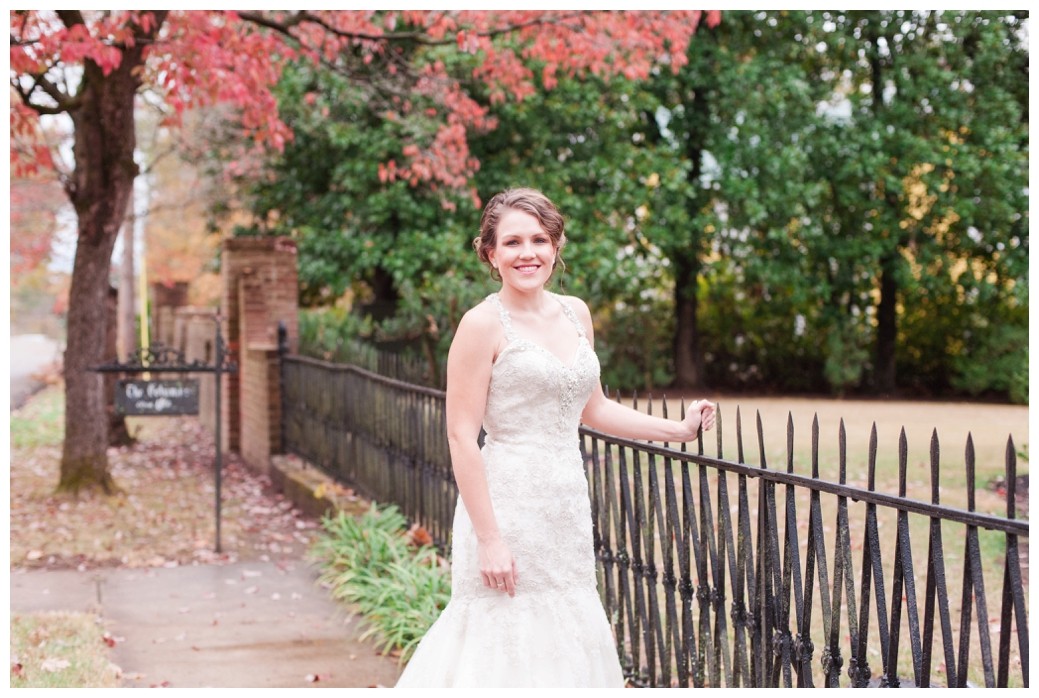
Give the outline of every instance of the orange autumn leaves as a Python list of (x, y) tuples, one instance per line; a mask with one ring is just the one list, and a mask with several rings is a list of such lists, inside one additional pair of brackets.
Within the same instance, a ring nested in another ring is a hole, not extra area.
[[(147, 37), (146, 62), (141, 78), (149, 90), (161, 96), (172, 125), (188, 107), (228, 103), (235, 108), (239, 125), (257, 147), (280, 150), (292, 134), (279, 118), (272, 89), (287, 61), (303, 59), (334, 64), (345, 54), (362, 54), (366, 63), (395, 46), (449, 46), (480, 58), (471, 76), (487, 85), (490, 100), (521, 99), (533, 92), (535, 77), (529, 65), (541, 64), (540, 81), (552, 88), (559, 74), (621, 75), (633, 79), (645, 77), (656, 64), (676, 70), (686, 63), (686, 48), (701, 20), (715, 26), (721, 18), (718, 11), (428, 11), (172, 11), (168, 13), (137, 11), (81, 12), (82, 22), (68, 26), (66, 17), (42, 11), (12, 11), (11, 78), (26, 95), (54, 91), (58, 109), (76, 99), (57, 90), (56, 70), (89, 64), (106, 73), (118, 68), (124, 50)], [(473, 99), (441, 60), (430, 60), (392, 73), (403, 93), (423, 98), (424, 114), (438, 123), (431, 133), (418, 133), (399, 158), (380, 165), (380, 179), (464, 190), (479, 165), (468, 148), (468, 133), (495, 128), (486, 106)], [(36, 134), (38, 114), (13, 99), (12, 134), (31, 141)], [(21, 173), (50, 164), (48, 148), (28, 147), (12, 151), (12, 166)], [(384, 114), (385, 118), (406, 119), (413, 104), (403, 96)]]

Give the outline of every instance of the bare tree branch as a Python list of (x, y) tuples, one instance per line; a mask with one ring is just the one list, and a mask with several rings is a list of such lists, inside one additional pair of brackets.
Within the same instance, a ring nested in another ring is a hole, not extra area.
[[(11, 85), (22, 101), (24, 105), (41, 115), (53, 115), (66, 113), (76, 105), (69, 103), (75, 100), (69, 100), (66, 95), (58, 91), (57, 106), (50, 106), (37, 103), (32, 100), (33, 94), (38, 88), (52, 96), (50, 92), (41, 84), (42, 76), (26, 76), (32, 78), (34, 82), (31, 89), (26, 90), (17, 79), (12, 78)], [(55, 86), (50, 84), (53, 89), (58, 90)]]
[(58, 10), (55, 11), (59, 18), (66, 26), (70, 28), (76, 25), (83, 25), (86, 23), (82, 13), (78, 10)]
[(34, 80), (34, 90), (36, 85), (56, 102), (61, 111), (70, 111), (78, 107), (81, 102), (81, 97), (70, 95), (63, 91), (55, 84), (48, 79), (45, 74), (29, 76)]
[[(305, 22), (310, 22), (316, 24), (335, 36), (342, 38), (377, 42), (398, 43), (410, 42), (430, 46), (452, 45), (456, 42), (455, 38), (434, 39), (421, 32), (390, 32), (379, 34), (360, 32), (349, 32), (336, 28), (320, 17), (308, 11), (294, 12), (288, 20), (279, 22), (258, 11), (238, 11), (238, 16), (245, 20), (295, 38), (291, 33), (291, 29)], [(581, 15), (582, 11), (575, 11), (556, 17), (537, 17), (520, 23), (508, 25), (497, 29), (474, 33), (477, 37), (492, 38), (512, 33), (519, 30), (534, 26), (562, 24)]]

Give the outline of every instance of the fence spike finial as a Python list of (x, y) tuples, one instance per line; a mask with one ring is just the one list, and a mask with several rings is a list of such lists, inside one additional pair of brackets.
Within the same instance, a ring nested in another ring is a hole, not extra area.
[(819, 478), (819, 426), (818, 413), (816, 412), (813, 417), (812, 430), (812, 478)]
[(792, 412), (788, 411), (787, 434), (787, 473), (794, 473), (794, 424)]
[(756, 410), (756, 421), (760, 460), (759, 467), (762, 469), (767, 469), (765, 449), (763, 433), (763, 424), (760, 410)]
[(975, 454), (973, 440), (971, 432), (968, 432), (965, 448), (965, 457), (968, 511), (974, 511), (976, 506), (975, 497)]
[(876, 422), (873, 422), (870, 433), (868, 457), (868, 488), (871, 492), (875, 489), (877, 446), (878, 437), (877, 432)]
[(939, 503), (940, 458), (939, 453), (939, 445), (936, 427), (932, 432), (930, 444), (930, 467), (931, 485), (932, 503), (937, 504)]
[(716, 434), (717, 456), (721, 460), (723, 456), (722, 422), (720, 404), (716, 403), (715, 406), (715, 428)]
[(742, 419), (740, 407), (741, 406), (737, 405), (736, 416), (736, 427), (737, 449), (737, 459), (739, 463), (745, 463), (743, 443), (742, 432)]
[(1016, 519), (1016, 459), (1017, 455), (1012, 436), (1008, 437), (1006, 455), (1006, 479), (1007, 519)]
[(839, 424), (839, 481), (842, 485), (846, 483), (847, 455), (847, 441), (845, 423), (842, 417)]
[(906, 434), (904, 426), (900, 429), (899, 444), (899, 497), (905, 497), (907, 489), (907, 472), (908, 450)]

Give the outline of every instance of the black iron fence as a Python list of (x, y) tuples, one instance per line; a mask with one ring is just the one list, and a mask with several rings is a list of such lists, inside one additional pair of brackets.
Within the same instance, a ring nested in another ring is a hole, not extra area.
[[(1028, 521), (1016, 518), (1017, 454), (1010, 440), (1005, 455), (1006, 517), (976, 511), (974, 449), (968, 437), (962, 469), (966, 481), (962, 508), (942, 504), (938, 436), (930, 444), (929, 498), (908, 497), (909, 463), (905, 431), (899, 436), (896, 495), (877, 489), (877, 429), (870, 436), (865, 483), (849, 483), (845, 430), (840, 426), (836, 478), (821, 478), (818, 420), (812, 426), (811, 473), (795, 472), (794, 424), (788, 420), (785, 468), (768, 465), (760, 416), (757, 421), (758, 463), (745, 462), (743, 418), (736, 410), (736, 460), (723, 459), (722, 423), (718, 423), (714, 456), (706, 455), (704, 440), (693, 442), (691, 451), (617, 438), (585, 428), (580, 430), (591, 499), (602, 596), (616, 634), (622, 665), (635, 686), (1029, 686), (1026, 582)], [(283, 361), (283, 434), (285, 447), (377, 501), (397, 503), (408, 518), (427, 528), (440, 550), (447, 551), (456, 497), (445, 434), (443, 392), (394, 380), (352, 366), (287, 356)]]

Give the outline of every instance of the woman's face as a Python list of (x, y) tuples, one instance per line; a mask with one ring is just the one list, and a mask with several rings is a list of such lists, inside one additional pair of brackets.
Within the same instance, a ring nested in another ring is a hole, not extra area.
[(539, 222), (533, 215), (514, 209), (507, 209), (500, 218), (496, 233), (496, 245), (489, 255), (490, 262), (497, 267), (503, 283), (519, 290), (535, 290), (543, 287), (551, 277), (556, 254), (556, 248), (550, 236), (544, 231)]

